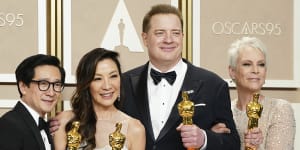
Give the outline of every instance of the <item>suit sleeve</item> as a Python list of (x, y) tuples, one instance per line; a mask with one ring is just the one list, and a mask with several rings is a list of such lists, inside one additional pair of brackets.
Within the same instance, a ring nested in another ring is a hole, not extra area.
[(22, 144), (23, 142), (22, 137), (24, 136), (20, 135), (18, 135), (18, 133), (20, 134), (20, 132), (17, 131), (21, 130), (17, 128), (17, 124), (13, 121), (9, 119), (4, 118), (0, 118), (0, 150), (17, 150), (22, 149)]
[[(231, 103), (229, 94), (229, 90), (228, 86), (226, 82), (223, 82), (218, 88), (217, 90), (215, 102), (214, 111), (216, 118), (216, 122), (214, 123), (218, 123), (220, 122), (225, 123), (227, 127), (231, 130), (231, 133), (222, 133), (222, 134), (211, 131), (210, 129), (206, 130), (207, 138), (207, 149), (212, 149), (233, 150), (239, 150), (240, 148), (240, 139), (234, 122), (232, 113), (231, 108)], [(213, 123), (212, 126), (214, 125)]]
[(137, 106), (135, 99), (136, 95), (133, 94), (135, 89), (130, 82), (131, 82), (131, 80), (129, 74), (126, 74), (126, 73), (122, 75), (121, 95), (121, 99), (119, 107), (120, 110), (124, 112), (130, 116), (140, 120), (141, 119), (140, 116), (138, 116), (136, 115), (140, 113), (136, 110), (138, 110), (136, 106)]

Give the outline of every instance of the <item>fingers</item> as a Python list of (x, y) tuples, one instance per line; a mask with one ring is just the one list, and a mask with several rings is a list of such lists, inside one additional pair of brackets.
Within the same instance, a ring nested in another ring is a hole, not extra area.
[(224, 123), (218, 123), (214, 125), (211, 129), (213, 132), (220, 133), (230, 133), (231, 131), (229, 128), (228, 129)]
[(50, 120), (49, 125), (50, 127), (59, 126), (60, 124), (61, 123), (57, 120)]
[(249, 138), (250, 139), (255, 138), (253, 139), (259, 138), (263, 138), (262, 131), (258, 128), (252, 128), (254, 129), (247, 130), (244, 135), (245, 135), (245, 138)]
[(245, 146), (248, 147), (250, 147), (252, 149), (258, 149), (260, 144), (259, 143), (261, 142), (253, 140), (250, 142), (245, 142)]
[(54, 127), (50, 127), (49, 130), (51, 135), (54, 136), (55, 132), (59, 129), (59, 126), (52, 126)]
[(251, 129), (245, 132), (244, 137), (245, 143), (256, 146), (258, 146), (263, 143), (263, 138), (264, 140), (262, 132), (259, 128), (254, 128), (252, 129)]
[(60, 123), (58, 120), (54, 119), (50, 119), (49, 122), (49, 127), (50, 133), (53, 137), (54, 135), (54, 133), (59, 129)]
[(261, 144), (262, 144), (262, 140), (257, 138), (255, 139), (248, 139), (246, 140), (245, 138), (245, 143), (251, 144), (252, 145), (257, 146)]
[(255, 128), (250, 129), (249, 131), (252, 133), (256, 134), (261, 133), (261, 132), (260, 128), (255, 127)]
[(204, 131), (195, 125), (181, 125), (180, 128), (180, 132), (183, 144), (186, 148), (199, 148), (203, 146), (205, 141), (205, 131)]
[(176, 129), (178, 131), (180, 131), (182, 126), (183, 126), (182, 122)]

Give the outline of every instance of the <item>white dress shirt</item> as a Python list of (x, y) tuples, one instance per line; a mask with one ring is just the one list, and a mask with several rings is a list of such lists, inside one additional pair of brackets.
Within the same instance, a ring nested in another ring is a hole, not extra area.
[[(149, 61), (148, 74), (147, 80), (148, 92), (149, 106), (153, 131), (155, 139), (157, 138), (161, 130), (165, 124), (175, 103), (178, 96), (179, 90), (181, 89), (187, 70), (187, 64), (183, 62), (182, 58), (174, 67), (166, 72), (165, 73), (173, 71), (175, 71), (177, 76), (175, 81), (172, 86), (168, 82), (168, 81), (163, 78), (162, 79), (156, 86), (150, 74), (150, 72), (151, 68), (159, 72), (161, 72), (160, 70), (156, 68)], [(207, 146), (207, 136), (205, 131), (201, 130), (204, 134), (205, 138), (204, 143), (200, 150), (205, 150)]]
[(157, 138), (161, 130), (165, 124), (169, 116), (173, 106), (175, 103), (178, 96), (179, 91), (182, 86), (183, 82), (187, 69), (187, 64), (180, 60), (173, 68), (167, 71), (167, 72), (174, 71), (176, 72), (176, 79), (172, 86), (164, 78), (156, 85), (155, 85), (151, 76), (150, 77), (150, 72), (151, 68), (159, 72), (161, 72), (160, 70), (156, 68), (149, 62), (148, 73), (147, 81), (149, 101), (149, 106), (151, 118), (152, 125), (155, 138)]

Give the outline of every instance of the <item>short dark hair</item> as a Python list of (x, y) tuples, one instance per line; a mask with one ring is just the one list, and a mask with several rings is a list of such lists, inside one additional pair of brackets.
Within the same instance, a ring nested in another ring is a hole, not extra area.
[(22, 97), (22, 92), (21, 94), (20, 88), (18, 83), (21, 81), (26, 85), (29, 86), (29, 85), (35, 74), (35, 70), (34, 69), (39, 66), (45, 65), (49, 65), (54, 66), (58, 68), (61, 74), (61, 81), (64, 85), (65, 79), (65, 72), (64, 68), (60, 66), (60, 62), (58, 58), (57, 57), (43, 54), (37, 54), (32, 56), (31, 56), (24, 59), (17, 67), (15, 71), (16, 80), (20, 97)]
[(183, 29), (183, 20), (181, 12), (175, 7), (171, 5), (165, 4), (160, 4), (152, 6), (151, 10), (145, 15), (143, 20), (142, 31), (146, 33), (147, 32), (149, 31), (150, 27), (150, 21), (153, 16), (159, 14), (173, 14), (177, 16), (180, 20), (181, 26), (182, 31)]

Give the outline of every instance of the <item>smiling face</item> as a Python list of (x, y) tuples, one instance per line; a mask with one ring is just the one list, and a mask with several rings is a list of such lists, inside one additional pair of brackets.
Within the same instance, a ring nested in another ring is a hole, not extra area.
[(94, 107), (98, 107), (105, 108), (114, 107), (114, 105), (113, 105), (115, 101), (118, 97), (120, 93), (120, 74), (118, 70), (117, 66), (113, 60), (109, 59), (105, 59), (103, 60), (102, 60), (97, 63), (96, 70), (93, 81), (90, 83), (90, 87), (89, 87), (91, 95), (92, 95), (93, 103)]
[(251, 93), (258, 92), (261, 88), (265, 82), (266, 72), (267, 71), (266, 66), (266, 62), (264, 54), (258, 49), (257, 48), (249, 47), (250, 46), (242, 48), (239, 52), (238, 57), (236, 62), (236, 66), (235, 68), (231, 67), (229, 67), (229, 72), (232, 79), (234, 79), (237, 87), (237, 89), (247, 91)]
[(183, 42), (183, 35), (182, 28), (180, 20), (177, 15), (171, 14), (159, 14), (152, 16), (150, 22), (150, 28), (148, 32), (146, 33), (142, 33), (143, 41), (144, 41), (144, 45), (148, 48), (149, 58), (152, 64), (154, 64), (157, 68), (162, 69), (158, 66), (164, 65), (165, 66), (172, 67), (181, 59), (181, 55)]
[[(53, 85), (51, 84), (49, 89), (45, 91), (41, 91), (38, 86), (38, 83), (34, 82), (30, 82), (29, 86), (26, 85), (22, 82), (18, 82), (19, 86), (22, 93), (23, 94), (22, 99), (26, 104), (37, 112), (38, 112), (40, 116), (44, 116), (44, 115), (52, 110), (56, 104), (61, 93), (59, 92), (55, 92), (53, 89)], [(40, 66), (37, 66), (34, 70), (34, 76), (32, 80), (39, 80), (37, 81), (44, 80), (50, 82), (61, 82), (61, 74), (58, 68), (54, 66), (48, 65), (44, 65)]]

